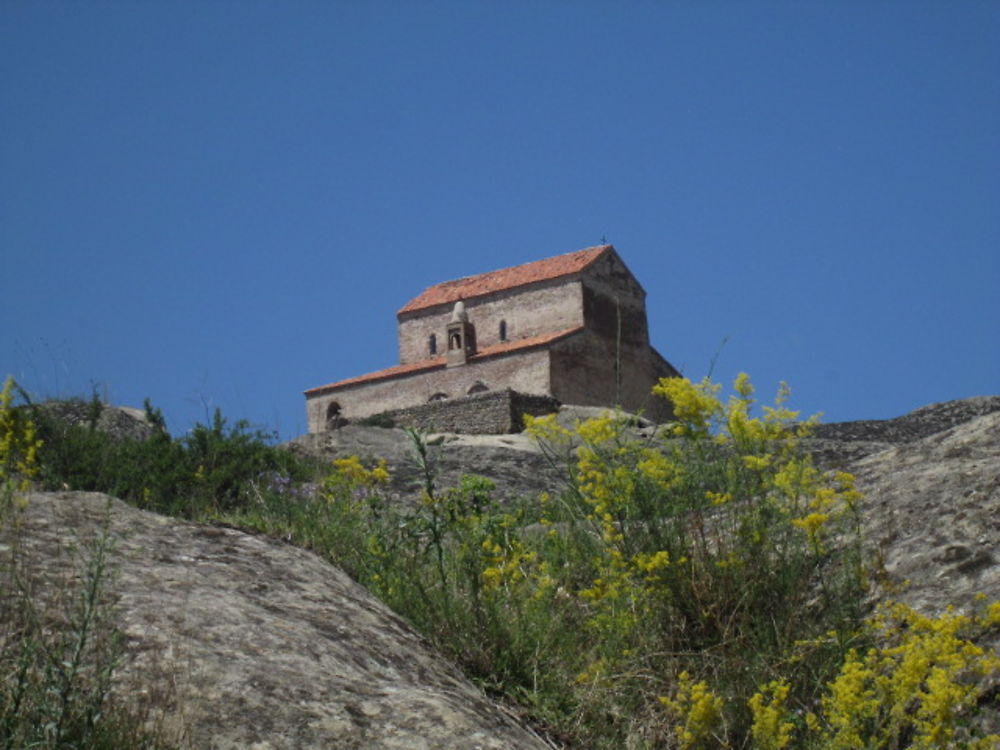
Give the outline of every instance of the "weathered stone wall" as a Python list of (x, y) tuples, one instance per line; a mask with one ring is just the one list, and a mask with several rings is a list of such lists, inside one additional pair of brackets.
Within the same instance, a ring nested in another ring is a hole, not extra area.
[(620, 392), (615, 383), (615, 344), (589, 331), (584, 331), (561, 341), (548, 348), (517, 352), (447, 369), (442, 365), (419, 373), (349, 386), (306, 398), (309, 432), (321, 432), (328, 428), (327, 416), (331, 403), (336, 403), (340, 417), (353, 421), (372, 414), (425, 404), (438, 393), (452, 399), (468, 395), (471, 389), (493, 391), (507, 387), (522, 393), (551, 396), (563, 403), (596, 406), (612, 406), (618, 403), (627, 411), (639, 412), (655, 422), (664, 422), (672, 417), (668, 401), (651, 395), (651, 390), (659, 378), (677, 374), (653, 349), (623, 345), (622, 352)]
[(471, 362), (463, 366), (446, 368), (442, 365), (419, 373), (342, 387), (330, 392), (307, 396), (308, 428), (310, 432), (319, 432), (327, 429), (327, 414), (332, 401), (338, 405), (340, 416), (352, 421), (376, 413), (427, 403), (433, 395), (443, 393), (450, 399), (467, 395), (470, 389), (484, 387), (489, 391), (508, 388), (524, 393), (543, 395), (550, 393), (549, 368), (549, 355), (546, 349), (535, 349), (490, 358), (481, 362)]
[[(478, 348), (499, 344), (499, 325), (501, 320), (506, 321), (507, 341), (521, 340), (545, 333), (555, 332), (583, 325), (583, 307), (581, 286), (578, 279), (572, 277), (540, 282), (529, 287), (503, 291), (463, 301), (469, 320), (475, 327)], [(432, 333), (436, 335), (438, 356), (446, 352), (446, 327), (451, 318), (454, 305), (449, 304), (398, 315), (398, 327), (400, 364), (407, 364), (431, 358), (428, 342)]]
[(648, 346), (649, 340), (645, 304), (645, 292), (615, 253), (608, 253), (582, 274), (584, 290), (583, 299), (583, 309), (586, 328), (610, 340), (615, 340), (620, 336), (624, 344), (640, 347)]
[(617, 404), (627, 411), (638, 413), (655, 422), (665, 422), (672, 418), (672, 409), (666, 399), (652, 395), (651, 390), (660, 378), (678, 374), (654, 350), (644, 346), (629, 346), (623, 342), (621, 349), (620, 384), (616, 381), (616, 343), (589, 331), (581, 335), (558, 343), (552, 348), (551, 394), (563, 403), (593, 406), (612, 406)]
[(469, 434), (502, 434), (520, 432), (523, 428), (523, 417), (525, 413), (538, 416), (558, 411), (560, 404), (554, 397), (520, 393), (509, 389), (505, 389), (429, 403), (387, 412), (397, 426), (410, 427), (429, 432), (451, 432)]

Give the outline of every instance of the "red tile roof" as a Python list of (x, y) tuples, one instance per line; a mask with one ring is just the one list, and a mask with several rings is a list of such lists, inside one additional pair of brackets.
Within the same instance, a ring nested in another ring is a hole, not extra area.
[[(308, 397), (317, 395), (344, 387), (377, 381), (428, 370), (446, 367), (446, 355), (418, 362), (395, 366), (307, 390), (303, 393)], [(474, 363), (491, 357), (544, 345), (566, 338), (583, 330), (583, 325), (551, 333), (543, 334), (525, 339), (497, 344), (480, 349), (469, 361)]]
[(443, 356), (418, 362), (394, 366), (374, 372), (357, 376), (322, 386), (309, 389), (304, 392), (306, 396), (310, 396), (347, 386), (366, 383), (432, 369), (443, 368), (446, 364), (446, 357)]
[(582, 271), (604, 254), (614, 248), (610, 244), (605, 244), (513, 267), (440, 283), (430, 287), (399, 310), (397, 314), (410, 312), (441, 304), (450, 303), (545, 280), (552, 279)]

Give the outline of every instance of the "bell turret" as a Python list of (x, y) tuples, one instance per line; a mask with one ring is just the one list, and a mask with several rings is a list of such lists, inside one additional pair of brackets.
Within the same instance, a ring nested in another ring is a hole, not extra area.
[(448, 342), (447, 355), (447, 367), (463, 365), (476, 353), (475, 332), (474, 326), (470, 322), (463, 302), (459, 300), (455, 304), (450, 321), (447, 325), (447, 338)]

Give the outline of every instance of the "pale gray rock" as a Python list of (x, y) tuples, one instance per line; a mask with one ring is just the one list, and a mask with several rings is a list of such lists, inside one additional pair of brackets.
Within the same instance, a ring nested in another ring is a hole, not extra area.
[(846, 468), (848, 464), (887, 449), (892, 446), (909, 443), (949, 429), (980, 416), (1000, 411), (1000, 396), (983, 396), (929, 405), (899, 417), (885, 420), (864, 420), (816, 425), (811, 437), (805, 441), (805, 446), (813, 455), (819, 465), (825, 468)]
[(939, 614), (949, 605), (968, 610), (979, 593), (992, 600), (1000, 600), (1000, 396), (985, 396), (929, 405), (897, 418), (820, 425), (806, 444), (821, 466), (845, 468), (856, 476), (858, 488), (866, 495), (863, 502), (865, 535), (874, 561), (889, 582), (879, 593), (881, 597), (901, 600), (927, 614)]
[(886, 449), (851, 463), (848, 468), (856, 475), (859, 488), (865, 493), (864, 512), (866, 534), (875, 556), (898, 590), (886, 590), (883, 595), (905, 601), (928, 615), (941, 612), (949, 604), (968, 610), (977, 594), (984, 594), (991, 600), (1000, 600), (1000, 412), (994, 411), (942, 431)]
[[(425, 435), (437, 488), (443, 489), (457, 486), (462, 476), (471, 474), (485, 477), (496, 484), (496, 496), (499, 500), (538, 496), (541, 492), (557, 493), (566, 488), (568, 479), (567, 461), (574, 459), (571, 447), (559, 455), (543, 449), (534, 438), (523, 433), (494, 435), (444, 433)], [(392, 490), (401, 498), (419, 496), (424, 480), (415, 462), (413, 442), (402, 429), (348, 425), (325, 432), (301, 436), (284, 445), (287, 449), (328, 461), (355, 455), (370, 463), (380, 458), (385, 460), (392, 477)], [(577, 422), (616, 412), (604, 407), (563, 405), (557, 414), (557, 424), (572, 431)], [(650, 439), (658, 426), (643, 417), (618, 412), (635, 423), (631, 430), (632, 437)]]
[(815, 437), (840, 441), (872, 441), (892, 444), (909, 443), (967, 422), (977, 417), (1000, 411), (1000, 396), (982, 396), (928, 405), (900, 417), (886, 420), (866, 420), (818, 425), (814, 432)]
[[(159, 692), (167, 703), (164, 726), (175, 731), (182, 727), (189, 747), (220, 750), (302, 748), (433, 748), (502, 749), (543, 748), (549, 746), (481, 693), (401, 620), (343, 572), (308, 552), (271, 539), (226, 528), (192, 524), (142, 511), (97, 493), (31, 493), (23, 521), (21, 550), (39, 588), (72, 578), (78, 562), (70, 549), (81, 548), (106, 527), (116, 543), (112, 558), (115, 573), (109, 585), (117, 604), (128, 651), (120, 683)], [(0, 533), (0, 545), (10, 542), (9, 530)]]
[[(425, 435), (437, 490), (457, 486), (462, 475), (472, 474), (489, 478), (496, 486), (496, 495), (499, 499), (526, 496), (537, 496), (541, 491), (557, 492), (565, 485), (565, 469), (547, 459), (533, 439), (524, 434), (502, 435), (460, 435), (448, 433)], [(355, 455), (369, 463), (384, 458), (392, 478), (391, 490), (402, 498), (418, 497), (423, 486), (423, 476), (416, 463), (413, 443), (402, 429), (347, 425), (336, 430), (315, 434), (304, 435), (286, 444), (288, 449), (328, 461)]]
[[(969, 414), (971, 419), (899, 444), (847, 464), (865, 495), (863, 507), (865, 541), (878, 585), (873, 594), (873, 601), (902, 601), (927, 616), (939, 616), (950, 607), (970, 615), (986, 603), (1000, 601), (1000, 411), (988, 411), (982, 416), (974, 416), (982, 402), (970, 404), (954, 402), (922, 410), (923, 425), (944, 425), (953, 414)], [(1000, 733), (1000, 713), (995, 700), (983, 704), (984, 710), (978, 722), (985, 733)], [(994, 627), (977, 638), (980, 645), (1000, 653), (1000, 632)], [(993, 675), (983, 679), (984, 695), (996, 695), (1000, 689), (1000, 676)]]

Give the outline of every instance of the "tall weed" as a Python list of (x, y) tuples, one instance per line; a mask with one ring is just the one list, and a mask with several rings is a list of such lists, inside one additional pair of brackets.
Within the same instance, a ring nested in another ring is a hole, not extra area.
[(37, 461), (41, 444), (28, 411), (12, 406), (16, 384), (9, 378), (0, 394), (0, 540), (0, 656), (0, 748), (40, 748), (119, 749), (168, 747), (162, 738), (144, 728), (144, 715), (136, 708), (112, 697), (112, 685), (123, 651), (114, 608), (108, 597), (110, 536), (106, 531), (84, 550), (78, 562), (77, 576), (60, 588), (49, 581), (42, 587), (22, 552), (22, 515), (27, 507), (26, 493), (30, 480), (38, 474)]

